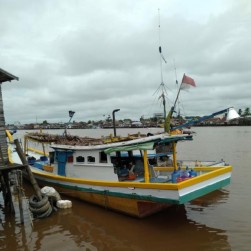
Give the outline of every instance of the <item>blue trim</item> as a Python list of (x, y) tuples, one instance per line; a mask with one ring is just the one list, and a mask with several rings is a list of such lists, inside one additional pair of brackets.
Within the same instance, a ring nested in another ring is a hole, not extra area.
[(58, 175), (62, 176), (66, 176), (66, 174), (65, 169), (68, 157), (73, 155), (73, 152), (71, 151), (55, 151), (56, 161), (57, 159), (58, 165)]
[(198, 190), (197, 190), (186, 195), (181, 197), (180, 202), (180, 204), (184, 204), (185, 203), (193, 200), (194, 199), (201, 197), (214, 191), (217, 190), (221, 189), (221, 188), (230, 184), (230, 178), (223, 180), (214, 184), (206, 186), (205, 188)]

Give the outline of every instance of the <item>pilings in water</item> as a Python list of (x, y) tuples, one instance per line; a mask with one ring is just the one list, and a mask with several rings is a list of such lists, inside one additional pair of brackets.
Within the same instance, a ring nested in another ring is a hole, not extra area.
[(17, 164), (5, 163), (4, 162), (2, 157), (1, 148), (0, 149), (0, 164), (2, 165), (0, 169), (0, 190), (2, 191), (4, 202), (5, 207), (9, 212), (14, 214), (16, 212), (15, 211), (12, 199), (12, 195), (13, 191), (11, 188), (12, 185), (15, 184), (17, 189), (19, 204), (20, 218), (22, 224), (23, 222), (23, 216), (22, 197), (23, 199), (22, 187), (20, 187), (20, 184), (22, 184), (18, 178), (16, 172), (21, 172), (21, 170), (26, 166)]
[[(1, 192), (2, 190), (5, 207), (9, 212), (14, 214), (15, 213), (15, 209), (14, 207), (12, 197), (13, 199), (13, 193), (17, 194), (18, 197), (20, 217), (20, 222), (24, 224), (23, 199), (23, 192), (21, 176), (21, 170), (26, 166), (17, 164), (11, 164), (9, 161), (8, 154), (6, 159), (6, 154), (7, 153), (2, 150), (2, 146), (5, 142), (7, 146), (7, 142), (8, 141), (4, 142), (4, 138), (6, 141), (6, 135), (3, 136), (5, 137), (0, 138), (1, 143), (0, 148), (0, 190)], [(15, 185), (15, 189), (13, 188), (14, 186), (12, 185)]]

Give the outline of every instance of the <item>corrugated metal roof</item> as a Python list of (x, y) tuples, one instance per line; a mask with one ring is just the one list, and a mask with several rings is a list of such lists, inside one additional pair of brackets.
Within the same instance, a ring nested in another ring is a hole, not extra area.
[(7, 82), (5, 81), (19, 80), (19, 78), (15, 76), (0, 68), (0, 83)]

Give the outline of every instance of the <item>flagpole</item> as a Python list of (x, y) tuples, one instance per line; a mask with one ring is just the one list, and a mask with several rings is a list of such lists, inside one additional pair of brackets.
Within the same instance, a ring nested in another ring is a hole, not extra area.
[[(182, 81), (181, 81), (179, 89), (177, 94), (176, 99), (174, 103), (174, 106), (173, 107), (175, 108), (180, 92), (182, 83)], [(183, 79), (185, 75), (184, 73), (182, 80)]]
[[(181, 81), (179, 89), (175, 100), (174, 104), (171, 108), (169, 112), (167, 117), (165, 119), (165, 132), (170, 132), (171, 119), (176, 105), (180, 92), (182, 83), (182, 81)], [(185, 74), (184, 74), (182, 79), (183, 79)]]

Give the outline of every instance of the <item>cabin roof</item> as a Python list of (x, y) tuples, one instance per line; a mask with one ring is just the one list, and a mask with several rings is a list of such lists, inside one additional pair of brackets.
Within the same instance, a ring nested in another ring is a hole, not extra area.
[(2, 69), (0, 67), (0, 83), (7, 82), (5, 81), (19, 80), (19, 78)]
[(99, 148), (106, 149), (105, 152), (108, 153), (119, 151), (144, 150), (152, 149), (156, 145), (163, 145), (168, 144), (171, 142), (175, 142), (188, 140), (192, 140), (192, 135), (182, 134), (172, 135), (158, 134), (147, 137), (142, 135), (135, 138), (129, 137), (115, 138), (108, 140), (104, 138), (96, 138), (82, 137), (67, 135), (55, 135), (38, 132), (32, 132), (25, 135), (26, 140), (38, 142), (43, 143), (51, 143), (51, 147), (55, 149), (87, 150), (87, 148), (95, 149)]

